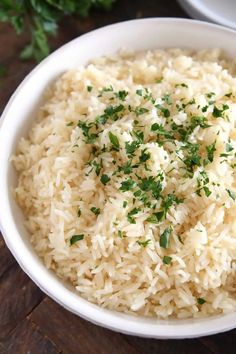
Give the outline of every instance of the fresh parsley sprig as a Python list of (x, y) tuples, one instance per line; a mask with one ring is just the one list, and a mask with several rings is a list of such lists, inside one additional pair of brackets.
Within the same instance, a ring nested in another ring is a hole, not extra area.
[(24, 31), (30, 31), (31, 40), (29, 44), (24, 48), (20, 55), (21, 59), (36, 59), (38, 62), (49, 54), (50, 50), (48, 39), (48, 35), (56, 35), (59, 21), (63, 16), (79, 14), (82, 17), (87, 17), (92, 7), (99, 7), (107, 10), (111, 7), (115, 0), (20, 0), (22, 1), (14, 0), (0, 0), (0, 22), (8, 22), (13, 26), (17, 34), (20, 34)]

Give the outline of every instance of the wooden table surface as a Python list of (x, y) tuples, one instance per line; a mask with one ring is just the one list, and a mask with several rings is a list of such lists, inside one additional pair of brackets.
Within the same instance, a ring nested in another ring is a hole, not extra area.
[[(236, 352), (236, 330), (226, 333), (198, 339), (184, 340), (162, 340), (144, 339), (125, 335), (113, 332), (94, 325), (68, 312), (44, 294), (22, 271), (6, 247), (0, 234), (0, 354), (54, 354), (58, 353), (69, 354), (157, 354), (188, 354), (223, 353), (230, 354)], [(171, 0), (119, 0), (108, 14), (99, 11), (93, 12), (89, 18), (83, 20), (76, 18), (68, 18), (63, 20), (60, 27), (59, 35), (51, 40), (52, 48), (55, 49), (79, 35), (95, 28), (119, 21), (143, 17), (188, 17), (175, 1)], [(13, 92), (21, 81), (31, 70), (35, 65), (34, 61), (22, 62), (18, 59), (18, 54), (23, 45), (27, 42), (27, 34), (17, 37), (10, 26), (0, 24), (0, 64), (7, 66), (7, 73), (0, 83), (0, 112), (2, 110)]]

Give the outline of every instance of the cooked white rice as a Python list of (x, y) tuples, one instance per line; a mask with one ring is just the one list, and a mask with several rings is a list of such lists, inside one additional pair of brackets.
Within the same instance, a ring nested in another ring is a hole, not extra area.
[(194, 53), (181, 50), (156, 50), (137, 54), (125, 53), (112, 57), (99, 59), (85, 67), (79, 67), (64, 74), (48, 91), (46, 101), (27, 137), (20, 140), (13, 162), (19, 174), (18, 184), (14, 191), (17, 200), (24, 212), (32, 244), (47, 266), (55, 271), (60, 278), (73, 284), (80, 295), (89, 301), (110, 309), (160, 318), (174, 317), (181, 318), (205, 316), (233, 311), (236, 306), (236, 231), (235, 177), (236, 157), (236, 82), (233, 65), (222, 59), (219, 50)]

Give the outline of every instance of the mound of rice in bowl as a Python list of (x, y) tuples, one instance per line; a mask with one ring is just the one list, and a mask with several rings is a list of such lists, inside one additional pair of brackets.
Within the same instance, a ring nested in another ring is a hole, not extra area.
[(59, 277), (72, 283), (82, 297), (101, 306), (114, 310), (161, 318), (173, 317), (182, 318), (205, 316), (236, 310), (236, 278), (235, 274), (236, 256), (236, 181), (235, 177), (236, 161), (236, 81), (233, 64), (224, 59), (219, 50), (195, 52), (174, 49), (169, 51), (160, 50), (138, 53), (120, 53), (113, 57), (97, 59), (85, 67), (80, 67), (65, 73), (47, 92), (45, 102), (40, 110), (38, 119), (32, 127), (27, 138), (22, 138), (12, 159), (19, 176), (17, 186), (14, 190), (15, 196), (25, 215), (27, 228), (31, 236), (31, 241), (36, 251), (43, 259), (47, 267), (53, 269)]

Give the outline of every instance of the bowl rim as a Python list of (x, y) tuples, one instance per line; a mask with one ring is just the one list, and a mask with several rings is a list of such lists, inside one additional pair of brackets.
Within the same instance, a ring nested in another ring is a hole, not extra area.
[[(158, 320), (152, 323), (143, 325), (142, 317), (131, 316), (104, 309), (83, 299), (65, 287), (60, 280), (53, 277), (43, 264), (38, 262), (35, 254), (28, 249), (15, 225), (16, 223), (11, 219), (13, 212), (7, 219), (2, 211), (4, 206), (10, 210), (10, 203), (7, 191), (2, 186), (7, 186), (7, 178), (6, 174), (7, 168), (0, 168), (0, 178), (3, 182), (0, 188), (3, 192), (1, 197), (2, 207), (0, 213), (0, 227), (7, 246), (23, 270), (39, 287), (46, 294), (55, 301), (71, 312), (93, 323), (112, 330), (126, 334), (159, 339), (171, 339), (192, 338), (209, 335), (230, 330), (236, 327), (236, 313), (201, 319), (199, 323), (193, 320), (187, 325), (178, 320), (178, 327), (170, 320)], [(128, 21), (120, 22), (99, 28), (80, 36), (65, 44), (58, 49), (45, 59), (28, 74), (13, 94), (5, 108), (2, 114), (0, 122), (0, 160), (5, 162), (1, 147), (3, 134), (3, 124), (8, 115), (10, 108), (14, 103), (15, 98), (21, 90), (23, 86), (27, 85), (29, 79), (53, 58), (62, 52), (64, 48), (73, 45), (74, 42), (87, 39), (97, 33), (111, 29), (115, 29), (119, 30), (120, 26), (134, 25), (142, 22), (146, 23), (159, 22), (173, 23), (177, 22), (189, 25), (193, 24), (198, 26), (209, 27), (218, 31), (222, 31), (236, 35), (235, 31), (221, 26), (205, 22), (188, 19), (176, 18), (153, 18), (136, 19)], [(15, 234), (18, 236), (17, 242), (10, 236)], [(227, 320), (222, 319), (227, 316)], [(214, 327), (209, 325), (214, 323)]]
[(211, 21), (217, 24), (230, 27), (232, 29), (236, 29), (236, 22), (235, 22), (231, 20), (226, 17), (220, 15), (219, 12), (215, 11), (211, 8), (205, 4), (201, 2), (197, 2), (194, 0), (178, 0), (179, 3), (185, 10), (189, 15), (195, 18), (199, 18), (203, 19), (207, 21)]

